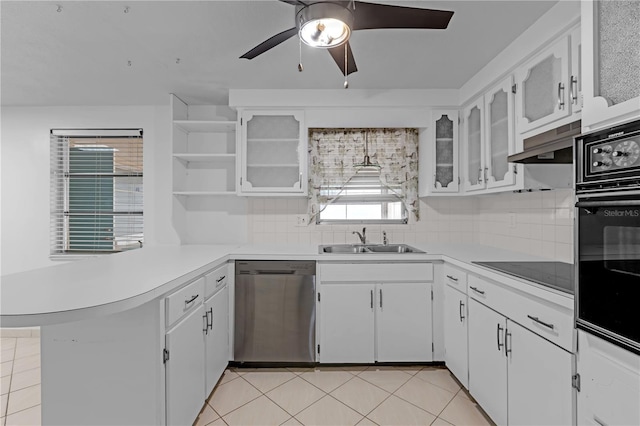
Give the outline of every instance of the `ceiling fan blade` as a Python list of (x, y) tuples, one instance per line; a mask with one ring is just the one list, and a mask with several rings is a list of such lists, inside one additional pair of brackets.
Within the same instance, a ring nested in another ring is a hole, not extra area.
[(332, 48), (327, 49), (334, 60), (342, 72), (343, 75), (345, 75), (345, 47), (347, 50), (347, 75), (352, 73), (357, 72), (357, 68), (351, 47), (348, 42), (339, 46)]
[(355, 1), (354, 20), (353, 30), (372, 29), (389, 29), (393, 28), (408, 29), (446, 29), (451, 18), (454, 12), (450, 11), (437, 10), (369, 3)]
[(298, 33), (298, 29), (294, 27), (273, 36), (266, 40), (241, 56), (240, 58), (252, 59), (287, 40)]
[(296, 6), (298, 5), (307, 6), (307, 3), (297, 0), (279, 0), (279, 1), (290, 4)]

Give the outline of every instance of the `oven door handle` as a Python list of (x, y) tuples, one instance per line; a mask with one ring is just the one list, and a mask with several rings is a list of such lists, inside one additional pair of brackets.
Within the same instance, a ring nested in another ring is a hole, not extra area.
[(614, 207), (635, 206), (640, 206), (640, 200), (614, 200), (612, 201), (580, 201), (575, 204), (575, 207), (582, 208)]

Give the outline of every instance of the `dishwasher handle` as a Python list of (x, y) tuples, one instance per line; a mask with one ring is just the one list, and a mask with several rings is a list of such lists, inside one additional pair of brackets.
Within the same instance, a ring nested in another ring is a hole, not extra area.
[(257, 270), (252, 272), (253, 275), (291, 275), (295, 274), (296, 270)]

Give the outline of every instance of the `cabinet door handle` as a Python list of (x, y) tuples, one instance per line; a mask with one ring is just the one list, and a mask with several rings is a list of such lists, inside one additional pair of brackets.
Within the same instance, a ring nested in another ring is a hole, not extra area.
[(479, 182), (483, 182), (483, 170), (481, 167), (479, 170), (478, 180)]
[(458, 282), (458, 278), (455, 277), (451, 275), (446, 275), (447, 277), (448, 278), (454, 281), (454, 282)]
[(460, 322), (463, 322), (463, 320), (465, 317), (463, 313), (464, 307), (465, 305), (461, 300), (459, 306)]
[(548, 328), (552, 330), (556, 329), (555, 328), (553, 324), (545, 322), (541, 320), (537, 317), (531, 316), (532, 315), (527, 315), (527, 317), (535, 322)]
[(435, 172), (433, 176), (434, 180), (434, 188), (438, 189), (437, 188), (437, 180)]
[(302, 189), (302, 173), (299, 173), (299, 189)]
[[(208, 312), (207, 310), (207, 326), (208, 326), (210, 330), (212, 330), (213, 324), (213, 309), (212, 306)], [(209, 315), (211, 319), (209, 322)]]
[(508, 357), (511, 352), (512, 354), (512, 349), (510, 343), (512, 334), (506, 329), (505, 330), (505, 340), (504, 344), (505, 348), (505, 356), (507, 356)]
[(488, 182), (488, 177), (487, 179), (488, 171), (488, 167), (485, 167), (484, 170), (484, 181), (487, 182)]
[(370, 306), (372, 310), (374, 306), (373, 305), (373, 290), (370, 290)]
[(578, 103), (578, 95), (577, 97), (578, 91), (578, 81), (576, 76), (571, 76), (570, 81), (571, 82), (570, 89), (570, 96), (572, 103), (577, 105)]
[(564, 88), (565, 90), (564, 84), (560, 82), (559, 84), (558, 82), (558, 109), (561, 110), (563, 109), (565, 105), (564, 98)]
[(483, 295), (485, 294), (485, 291), (481, 290), (480, 290), (476, 287), (470, 286), (470, 290), (471, 289), (475, 292), (480, 294)]
[(206, 334), (204, 335), (208, 335), (208, 312), (204, 312), (206, 313), (202, 316), (203, 320), (203, 332)]
[(502, 333), (501, 333), (503, 329), (500, 325), (498, 322), (497, 327), (497, 345), (499, 353), (504, 345), (504, 343), (501, 343), (500, 338)]
[(185, 300), (185, 308), (190, 304), (196, 300), (199, 296), (199, 294), (197, 294), (193, 296), (188, 300)]
[(379, 293), (380, 298), (379, 305), (382, 310), (383, 304), (383, 302), (382, 289), (381, 290), (380, 288)]

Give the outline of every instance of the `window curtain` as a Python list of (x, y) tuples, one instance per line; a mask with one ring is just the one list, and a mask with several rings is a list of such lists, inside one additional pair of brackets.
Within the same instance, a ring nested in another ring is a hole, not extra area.
[(321, 194), (321, 188), (328, 186), (339, 187), (344, 185), (355, 175), (359, 164), (363, 163), (365, 152), (365, 135), (368, 131), (368, 152), (371, 162), (381, 166), (381, 182), (388, 187), (400, 187), (399, 197), (406, 207), (408, 213), (415, 220), (419, 220), (418, 179), (418, 130), (411, 128), (386, 128), (382, 129), (309, 129), (308, 147), (309, 151), (309, 198), (308, 213), (310, 217), (309, 223), (314, 220), (320, 210), (321, 206), (331, 202), (331, 198)]

